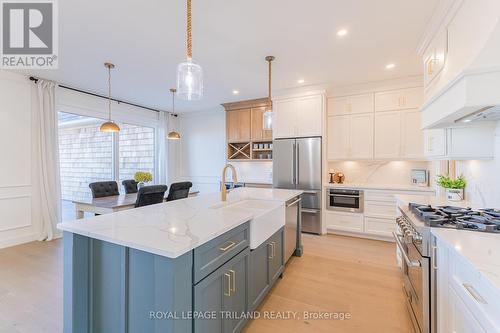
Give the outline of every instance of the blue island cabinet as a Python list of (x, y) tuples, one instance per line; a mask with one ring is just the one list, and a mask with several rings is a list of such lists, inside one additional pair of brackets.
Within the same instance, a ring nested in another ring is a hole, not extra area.
[(64, 233), (64, 333), (239, 333), (247, 323), (248, 313), (257, 307), (284, 269), (283, 248), (283, 227), (255, 250), (249, 251), (249, 223), (245, 223), (176, 258), (171, 258), (67, 232)]
[(194, 316), (196, 317), (194, 321), (194, 332), (211, 333), (227, 333), (240, 332), (246, 323), (247, 301), (248, 287), (249, 249), (248, 247), (226, 263), (194, 286)]
[(64, 236), (64, 333), (175, 333), (192, 331), (192, 320), (182, 316), (192, 310), (192, 251), (173, 259), (71, 233), (65, 231)]
[(284, 268), (284, 229), (282, 228), (259, 246), (250, 252), (250, 258), (248, 308), (249, 311), (254, 311), (266, 296), (270, 289), (283, 272)]

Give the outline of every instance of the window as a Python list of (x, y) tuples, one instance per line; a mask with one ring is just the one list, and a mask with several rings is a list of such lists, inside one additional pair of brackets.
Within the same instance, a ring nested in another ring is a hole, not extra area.
[(119, 180), (133, 179), (136, 171), (145, 171), (155, 175), (155, 132), (154, 128), (125, 124), (121, 124), (121, 130), (119, 134)]
[[(102, 119), (59, 112), (58, 116), (59, 124), (59, 143), (61, 190), (63, 213), (62, 220), (71, 220), (75, 218), (74, 211), (74, 206), (71, 201), (91, 199), (91, 192), (88, 186), (90, 182), (117, 180), (121, 189), (121, 181), (127, 179), (133, 179), (135, 172), (140, 171), (146, 171), (152, 173), (155, 180), (156, 151), (155, 146), (155, 128), (128, 124), (120, 124), (121, 131), (115, 134), (100, 132), (99, 128), (103, 121)], [(122, 188), (120, 192), (124, 192)]]

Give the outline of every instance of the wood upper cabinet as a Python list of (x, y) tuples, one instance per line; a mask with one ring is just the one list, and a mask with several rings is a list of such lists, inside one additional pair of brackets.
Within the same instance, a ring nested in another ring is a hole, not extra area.
[(264, 130), (263, 125), (263, 115), (266, 110), (266, 107), (260, 107), (256, 108), (251, 108), (251, 141), (268, 141), (272, 140), (272, 130)]
[(241, 110), (228, 111), (226, 112), (227, 132), (227, 138), (228, 142), (246, 141), (250, 141), (251, 133), (251, 109), (245, 109)]

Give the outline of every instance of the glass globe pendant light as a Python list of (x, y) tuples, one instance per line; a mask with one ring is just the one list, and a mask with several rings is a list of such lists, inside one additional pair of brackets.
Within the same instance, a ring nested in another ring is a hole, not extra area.
[(100, 131), (103, 132), (118, 132), (120, 131), (120, 127), (113, 121), (112, 122), (111, 113), (111, 102), (112, 104), (111, 97), (111, 69), (115, 69), (115, 65), (111, 63), (104, 63), (105, 66), (108, 70), (108, 121), (107, 121), (100, 126)]
[(177, 68), (177, 93), (179, 97), (185, 100), (200, 100), (203, 95), (203, 72), (201, 66), (192, 60), (192, 9), (191, 0), (187, 0), (187, 60), (179, 64)]
[[(175, 113), (175, 94), (177, 90), (175, 88), (171, 88), (170, 90), (172, 93), (172, 111), (171, 115), (175, 117), (177, 117), (177, 115)], [(172, 140), (178, 140), (181, 138), (180, 134), (176, 131), (172, 131), (168, 133), (167, 138), (167, 139)]]
[(265, 60), (268, 62), (268, 105), (265, 112), (263, 114), (263, 129), (266, 130), (272, 130), (272, 112), (273, 106), (271, 94), (272, 90), (272, 61), (276, 59), (275, 58), (274, 56), (266, 56)]

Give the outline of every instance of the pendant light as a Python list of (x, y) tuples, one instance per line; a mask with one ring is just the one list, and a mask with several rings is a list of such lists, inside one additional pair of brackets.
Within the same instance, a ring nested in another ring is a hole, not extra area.
[(111, 102), (112, 104), (111, 95), (111, 69), (115, 69), (115, 65), (111, 63), (106, 63), (104, 64), (108, 71), (108, 121), (104, 123), (100, 126), (100, 131), (103, 132), (119, 132), (120, 128), (116, 123), (112, 121), (111, 116)]
[(272, 92), (272, 61), (276, 59), (275, 58), (274, 56), (266, 56), (265, 60), (268, 62), (268, 105), (265, 112), (263, 114), (263, 129), (266, 130), (272, 130), (272, 112), (273, 106), (271, 94)]
[(185, 100), (200, 100), (203, 95), (203, 72), (201, 66), (192, 60), (192, 11), (191, 0), (187, 0), (187, 60), (179, 64), (177, 68), (177, 93), (179, 97)]
[[(170, 90), (172, 94), (172, 116), (177, 117), (177, 116), (175, 113), (175, 94), (177, 90), (178, 89), (172, 88)], [(169, 131), (167, 138), (170, 140), (178, 140), (181, 138), (179, 133), (175, 131), (171, 131), (170, 133)]]

